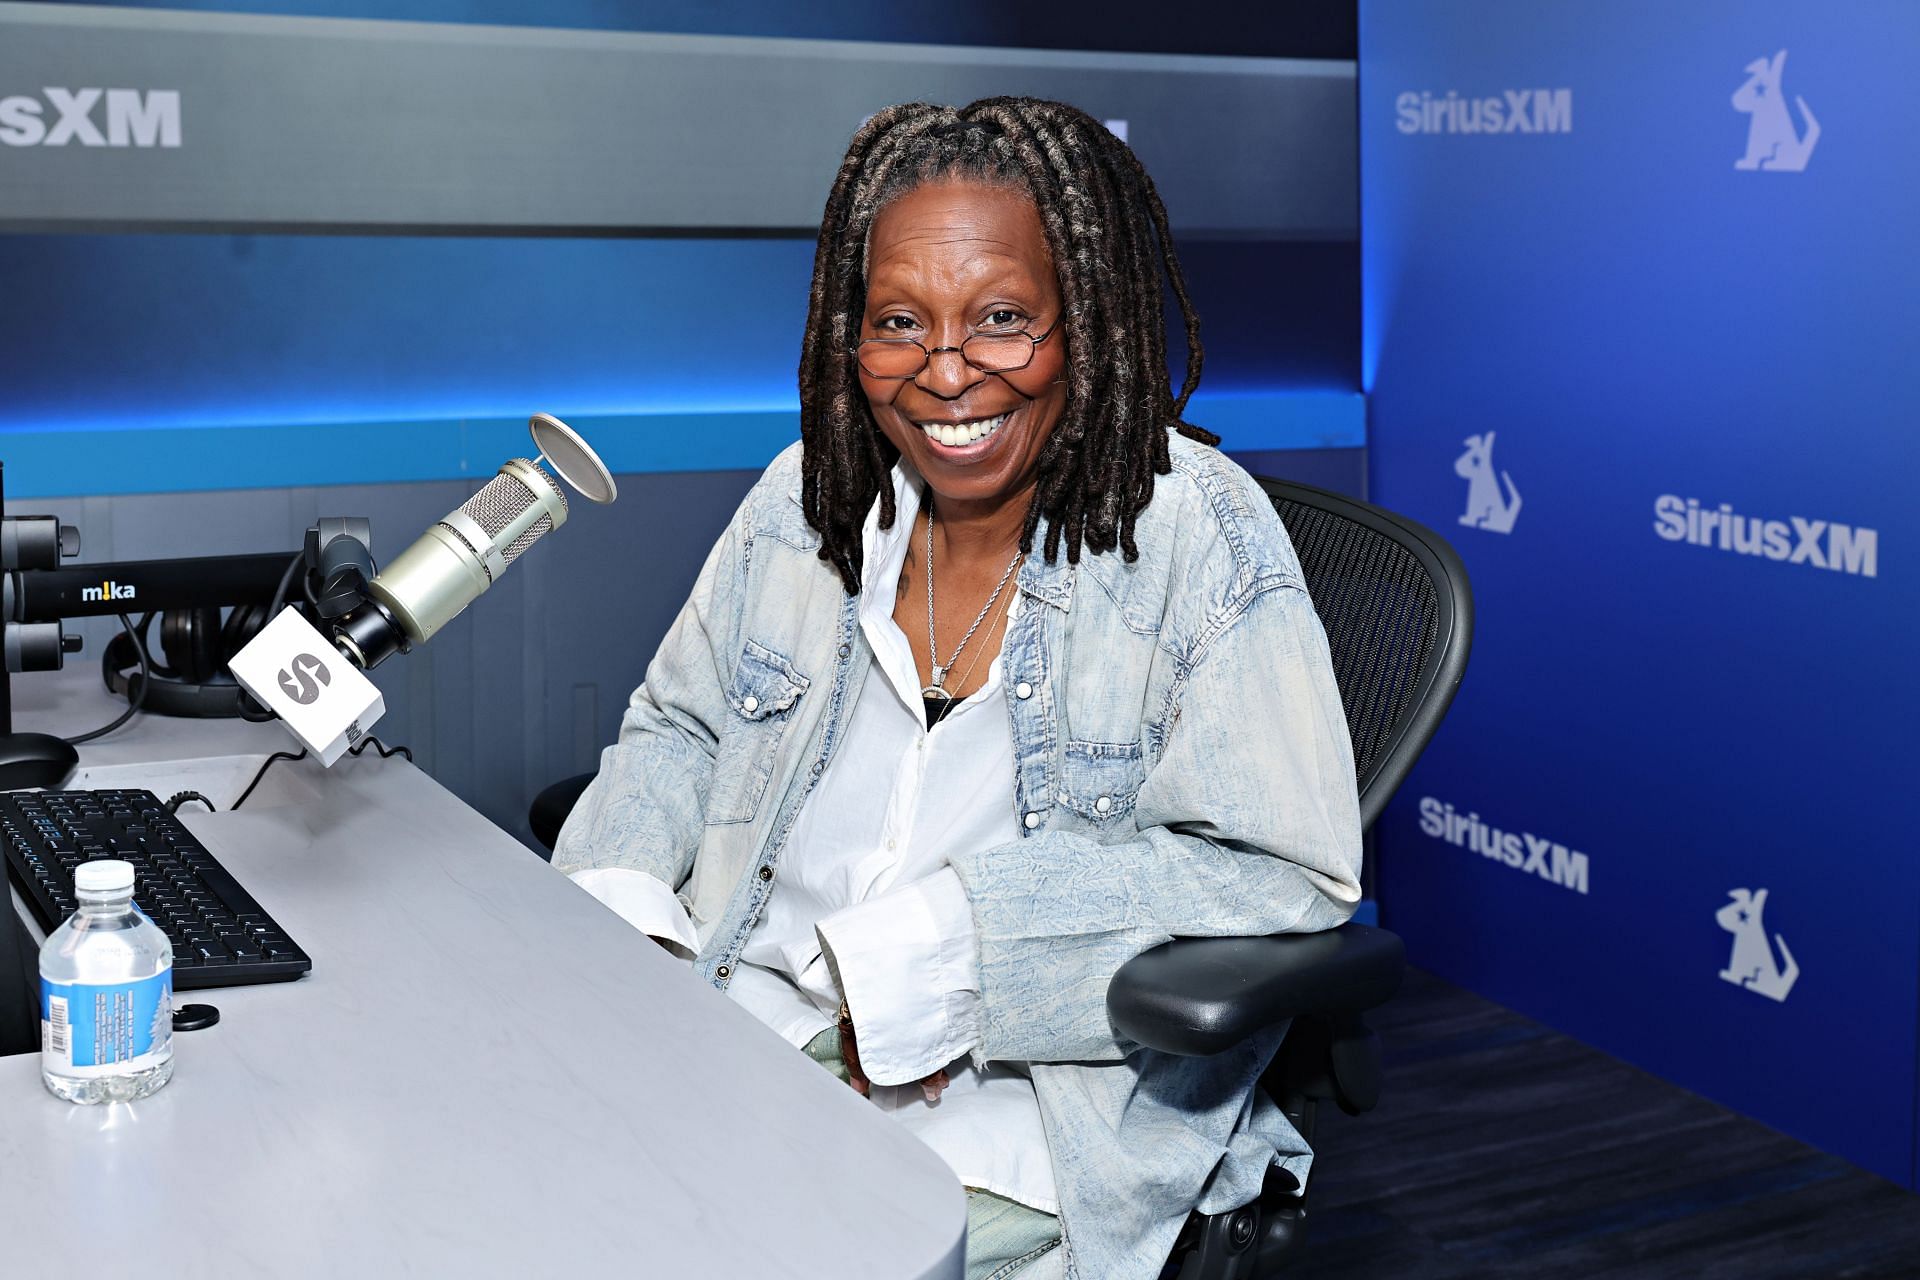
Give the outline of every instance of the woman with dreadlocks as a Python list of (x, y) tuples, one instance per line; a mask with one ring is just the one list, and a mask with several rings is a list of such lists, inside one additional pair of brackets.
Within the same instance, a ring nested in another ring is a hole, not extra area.
[[(1166, 1056), (1119, 1038), (1104, 1009), (1108, 980), (1126, 959), (1171, 937), (1323, 930), (1346, 920), (1358, 899), (1360, 840), (1353, 762), (1326, 646), (1286, 533), (1259, 487), (1182, 417), (1203, 353), (1161, 200), (1129, 147), (1084, 113), (1054, 102), (998, 97), (957, 109), (914, 104), (879, 112), (854, 137), (832, 188), (819, 237), (800, 367), (801, 441), (773, 463), (718, 542), (560, 839), (555, 864), (933, 1146), (968, 1188), (968, 1276), (1156, 1277), (1190, 1211), (1219, 1212), (1254, 1199), (1274, 1161), (1304, 1180), (1308, 1148), (1253, 1084), (1279, 1041), (1278, 1030), (1206, 1060)], [(1186, 371), (1178, 396), (1168, 386), (1161, 275), (1186, 320)]]

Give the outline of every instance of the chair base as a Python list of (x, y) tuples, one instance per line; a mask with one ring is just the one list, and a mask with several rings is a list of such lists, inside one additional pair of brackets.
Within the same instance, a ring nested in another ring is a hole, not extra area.
[(1276, 1165), (1270, 1169), (1261, 1196), (1252, 1203), (1230, 1211), (1207, 1216), (1195, 1214), (1181, 1234), (1163, 1280), (1262, 1280), (1277, 1273), (1300, 1254), (1305, 1240), (1307, 1217), (1306, 1198), (1291, 1174)]

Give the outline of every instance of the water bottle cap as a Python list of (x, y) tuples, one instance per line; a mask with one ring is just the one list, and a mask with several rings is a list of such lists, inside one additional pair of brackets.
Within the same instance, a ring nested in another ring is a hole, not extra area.
[(107, 894), (130, 891), (135, 883), (135, 872), (131, 864), (123, 860), (103, 859), (84, 862), (77, 867), (74, 873), (75, 892), (93, 894)]

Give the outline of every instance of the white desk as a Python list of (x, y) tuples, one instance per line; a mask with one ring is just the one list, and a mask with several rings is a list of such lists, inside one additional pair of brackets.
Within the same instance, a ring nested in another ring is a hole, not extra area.
[[(28, 1276), (130, 1267), (162, 1276), (434, 1276), (959, 1277), (962, 1268), (965, 1204), (958, 1182), (928, 1149), (419, 771), (371, 752), (324, 771), (311, 761), (278, 762), (238, 813), (183, 806), (180, 816), (312, 956), (315, 970), (299, 982), (185, 994), (221, 1008), (217, 1027), (176, 1036), (176, 1078), (140, 1103), (90, 1109), (47, 1095), (33, 1054), (0, 1059), (0, 1271)], [(82, 786), (137, 785), (143, 750), (167, 775), (248, 776), (283, 741), (278, 726), (143, 719), (82, 751)], [(108, 721), (113, 704), (71, 675), (17, 678), (16, 727), (70, 733)]]

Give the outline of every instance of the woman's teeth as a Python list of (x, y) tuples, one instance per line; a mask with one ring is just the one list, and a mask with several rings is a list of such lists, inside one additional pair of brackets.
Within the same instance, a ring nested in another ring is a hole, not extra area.
[(1010, 413), (1004, 413), (995, 417), (957, 424), (947, 425), (934, 423), (920, 424), (930, 440), (948, 447), (958, 447), (977, 442), (990, 435), (1006, 421)]

